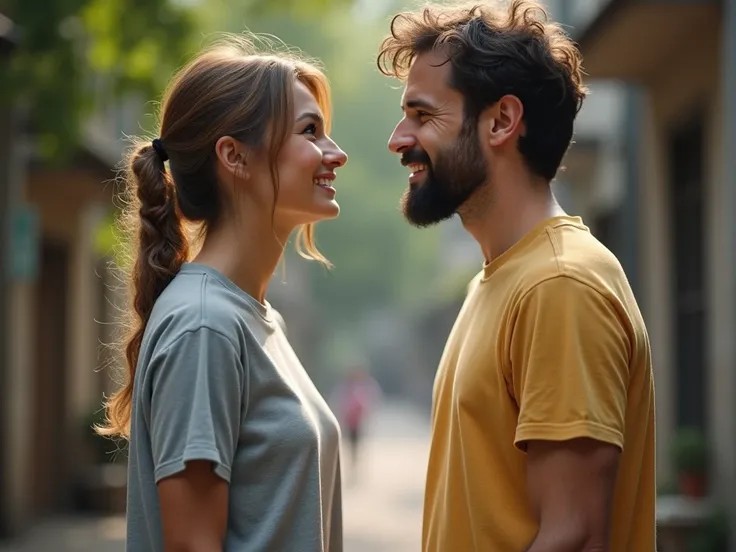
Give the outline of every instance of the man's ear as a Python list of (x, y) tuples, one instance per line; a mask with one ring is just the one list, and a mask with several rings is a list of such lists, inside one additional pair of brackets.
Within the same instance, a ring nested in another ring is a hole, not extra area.
[(524, 131), (523, 119), (524, 111), (523, 105), (517, 97), (512, 95), (505, 95), (491, 107), (487, 115), (486, 134), (486, 138), (490, 146), (495, 147), (503, 146), (513, 137)]
[(226, 171), (235, 177), (241, 179), (245, 179), (249, 178), (250, 174), (248, 170), (247, 159), (248, 151), (243, 143), (229, 136), (223, 136), (216, 141), (215, 152), (219, 162)]

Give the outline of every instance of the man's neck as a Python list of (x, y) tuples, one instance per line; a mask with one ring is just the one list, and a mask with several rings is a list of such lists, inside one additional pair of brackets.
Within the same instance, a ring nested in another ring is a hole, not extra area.
[(488, 187), (471, 200), (469, 205), (460, 214), (465, 229), (473, 236), (480, 246), (486, 262), (490, 262), (502, 254), (543, 221), (549, 218), (566, 214), (558, 204), (548, 184), (528, 185), (524, 183), (515, 183), (515, 186), (497, 187)]

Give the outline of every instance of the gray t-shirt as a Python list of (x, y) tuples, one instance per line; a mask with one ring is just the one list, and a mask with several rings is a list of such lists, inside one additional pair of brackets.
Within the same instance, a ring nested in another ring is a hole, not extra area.
[(134, 386), (128, 473), (127, 550), (133, 552), (162, 552), (163, 548), (157, 482), (184, 470), (187, 461), (212, 460), (216, 474), (229, 482), (229, 507), (225, 552), (340, 552), (342, 548), (342, 517), (338, 422), (296, 357), (287, 340), (280, 315), (271, 307), (258, 302), (213, 268), (191, 262), (184, 266), (157, 301), (144, 334)]

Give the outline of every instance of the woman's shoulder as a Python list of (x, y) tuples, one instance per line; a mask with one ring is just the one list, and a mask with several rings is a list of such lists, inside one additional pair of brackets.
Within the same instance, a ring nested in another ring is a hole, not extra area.
[(204, 275), (180, 274), (175, 277), (156, 301), (145, 331), (158, 349), (178, 339), (182, 335), (203, 330), (221, 334), (236, 346), (241, 340), (243, 322), (242, 310), (229, 292)]

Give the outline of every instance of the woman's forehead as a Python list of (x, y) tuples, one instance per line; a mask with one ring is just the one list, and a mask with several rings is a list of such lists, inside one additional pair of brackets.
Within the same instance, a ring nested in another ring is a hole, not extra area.
[(294, 91), (295, 108), (298, 110), (304, 110), (317, 111), (321, 112), (321, 108), (318, 103), (312, 91), (308, 88), (306, 84), (299, 80), (297, 80), (295, 84)]

